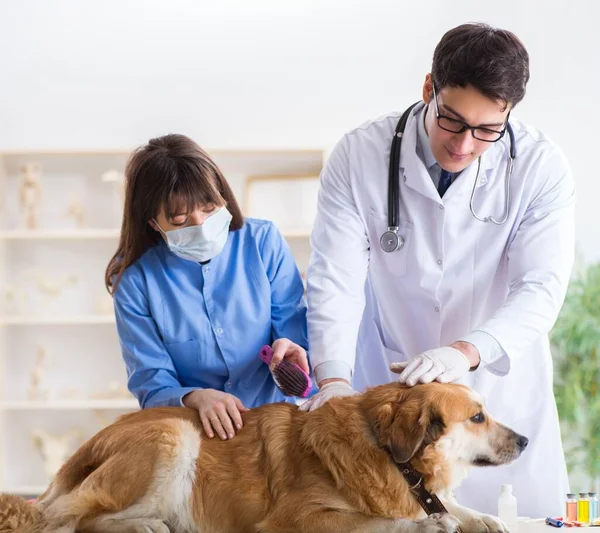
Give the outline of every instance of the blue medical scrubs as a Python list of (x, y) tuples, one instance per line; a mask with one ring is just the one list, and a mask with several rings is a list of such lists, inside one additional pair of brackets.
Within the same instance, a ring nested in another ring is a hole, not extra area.
[(284, 336), (307, 349), (306, 310), (302, 280), (289, 247), (276, 227), (268, 221), (248, 218), (240, 230), (230, 232), (223, 251), (204, 265), (182, 259), (172, 253), (163, 241), (145, 252), (137, 262), (126, 269), (114, 295), (117, 328), (128, 375), (128, 386), (143, 408), (158, 406), (180, 406), (184, 395), (198, 388), (211, 388), (230, 393), (238, 397), (247, 408), (287, 399), (276, 387), (267, 366), (258, 357), (260, 347)]

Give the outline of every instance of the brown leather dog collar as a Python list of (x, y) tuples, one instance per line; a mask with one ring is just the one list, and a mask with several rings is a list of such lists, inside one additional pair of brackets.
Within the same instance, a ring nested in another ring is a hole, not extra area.
[(429, 515), (436, 513), (447, 513), (447, 510), (437, 496), (426, 490), (423, 481), (424, 476), (415, 469), (409, 461), (405, 463), (395, 463), (398, 468), (406, 480), (413, 495), (417, 500), (425, 512)]

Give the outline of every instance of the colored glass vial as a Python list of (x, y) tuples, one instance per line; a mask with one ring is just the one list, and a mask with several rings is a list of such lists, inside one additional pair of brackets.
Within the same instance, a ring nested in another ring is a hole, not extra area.
[(568, 493), (566, 501), (566, 511), (565, 515), (568, 522), (577, 521), (577, 495), (574, 493)]
[(589, 503), (588, 493), (579, 493), (578, 508), (578, 521), (584, 523), (589, 523)]
[(591, 523), (595, 520), (599, 518), (598, 511), (598, 500), (596, 492), (589, 492), (589, 522)]

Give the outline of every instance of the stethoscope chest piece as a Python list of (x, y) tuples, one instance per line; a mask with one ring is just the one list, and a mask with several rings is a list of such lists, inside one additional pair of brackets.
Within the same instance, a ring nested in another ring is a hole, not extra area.
[(383, 251), (388, 253), (396, 251), (402, 249), (404, 245), (404, 241), (403, 237), (398, 234), (398, 227), (389, 227), (387, 231), (382, 234), (380, 238), (380, 244)]

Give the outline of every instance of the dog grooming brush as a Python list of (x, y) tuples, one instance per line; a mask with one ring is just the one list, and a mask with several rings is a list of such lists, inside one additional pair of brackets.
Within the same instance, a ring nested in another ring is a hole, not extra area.
[[(304, 398), (308, 396), (312, 388), (312, 381), (309, 375), (296, 364), (283, 359), (278, 366), (271, 370), (274, 381), (278, 388), (287, 396), (294, 396)], [(260, 359), (266, 364), (270, 366), (273, 355), (273, 351), (270, 346), (266, 345), (260, 349)]]

